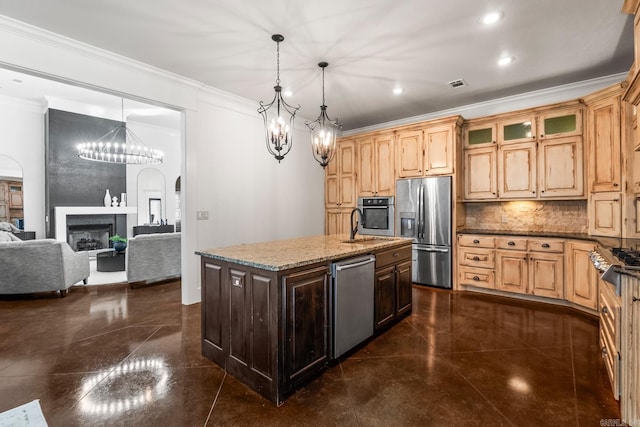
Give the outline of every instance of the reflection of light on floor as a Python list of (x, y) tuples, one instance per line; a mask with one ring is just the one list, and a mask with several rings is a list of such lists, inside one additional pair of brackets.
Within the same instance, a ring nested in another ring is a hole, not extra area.
[[(84, 379), (82, 383), (82, 392), (85, 396), (80, 402), (82, 411), (91, 414), (117, 414), (143, 405), (159, 399), (163, 398), (167, 390), (166, 386), (169, 376), (168, 370), (163, 360), (156, 358), (143, 359), (131, 359), (123, 362), (115, 367), (110, 367)], [(123, 376), (126, 381), (126, 375), (132, 374), (142, 372), (147, 372), (153, 375), (157, 380), (156, 384), (135, 392), (135, 394), (128, 397), (110, 401), (94, 401), (89, 392), (102, 381), (108, 378), (108, 381), (113, 381)]]
[(107, 322), (110, 323), (115, 320), (120, 319), (126, 319), (128, 316), (127, 297), (123, 296), (116, 300), (114, 299), (110, 300), (91, 303), (90, 309), (90, 313), (93, 314), (104, 312), (107, 318)]
[(529, 393), (530, 391), (530, 387), (528, 383), (523, 379), (519, 377), (511, 377), (509, 380), (509, 386), (514, 390), (523, 393)]

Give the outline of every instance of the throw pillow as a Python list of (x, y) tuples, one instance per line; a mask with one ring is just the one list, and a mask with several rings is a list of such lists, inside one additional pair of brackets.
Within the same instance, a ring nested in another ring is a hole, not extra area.
[(0, 242), (20, 241), (22, 240), (20, 239), (12, 234), (12, 233), (4, 231), (0, 231)]
[(20, 230), (14, 225), (8, 222), (0, 222), (0, 231), (11, 232), (19, 232)]

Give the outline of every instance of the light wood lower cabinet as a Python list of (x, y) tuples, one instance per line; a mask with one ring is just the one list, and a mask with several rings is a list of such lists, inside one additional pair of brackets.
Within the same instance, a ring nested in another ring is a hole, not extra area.
[(621, 301), (620, 297), (615, 295), (615, 291), (613, 285), (600, 280), (599, 302), (598, 303), (600, 323), (599, 339), (602, 355), (612, 388), (615, 399), (619, 399), (620, 393), (620, 356), (619, 352), (621, 347), (620, 337), (621, 331)]
[(523, 294), (527, 293), (528, 271), (527, 253), (518, 251), (498, 250), (496, 253), (496, 270), (497, 280), (496, 287), (498, 290)]
[(592, 243), (586, 242), (569, 241), (566, 246), (565, 258), (566, 272), (566, 299), (569, 301), (587, 308), (595, 310), (598, 308), (598, 274), (596, 269), (592, 265), (590, 258), (590, 252), (594, 250), (596, 246)]

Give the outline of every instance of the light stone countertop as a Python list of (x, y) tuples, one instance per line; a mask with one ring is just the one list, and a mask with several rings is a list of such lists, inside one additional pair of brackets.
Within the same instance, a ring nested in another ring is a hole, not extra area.
[(239, 245), (227, 247), (197, 251), (196, 254), (201, 256), (250, 266), (271, 271), (279, 271), (326, 261), (342, 259), (404, 244), (411, 245), (412, 239), (402, 238), (363, 236), (356, 236), (356, 243), (344, 243), (349, 239), (349, 235), (321, 235), (292, 239)]

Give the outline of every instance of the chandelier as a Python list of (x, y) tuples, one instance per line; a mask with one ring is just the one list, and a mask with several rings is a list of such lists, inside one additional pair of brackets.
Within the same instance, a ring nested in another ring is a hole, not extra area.
[(160, 164), (163, 160), (163, 152), (150, 148), (141, 141), (126, 125), (124, 121), (124, 99), (121, 100), (122, 116), (121, 123), (116, 127), (95, 141), (84, 142), (77, 145), (78, 155), (79, 158), (92, 161), (119, 164)]
[[(293, 127), (295, 115), (300, 106), (294, 107), (286, 103), (282, 97), (282, 89), (280, 85), (279, 58), (279, 45), (285, 38), (279, 34), (275, 34), (270, 38), (277, 43), (277, 74), (276, 85), (274, 86), (275, 94), (273, 99), (269, 104), (265, 104), (260, 100), (258, 111), (263, 117), (266, 135), (265, 134), (267, 151), (272, 155), (280, 162), (291, 149), (293, 141)], [(282, 118), (285, 113), (289, 115), (288, 119)]]
[(335, 155), (336, 149), (336, 137), (338, 132), (342, 125), (338, 123), (338, 119), (332, 120), (328, 117), (326, 112), (324, 84), (324, 72), (329, 63), (322, 61), (318, 65), (322, 70), (322, 104), (320, 108), (321, 111), (319, 116), (315, 121), (305, 123), (309, 129), (311, 134), (311, 147), (314, 158), (324, 169)]

